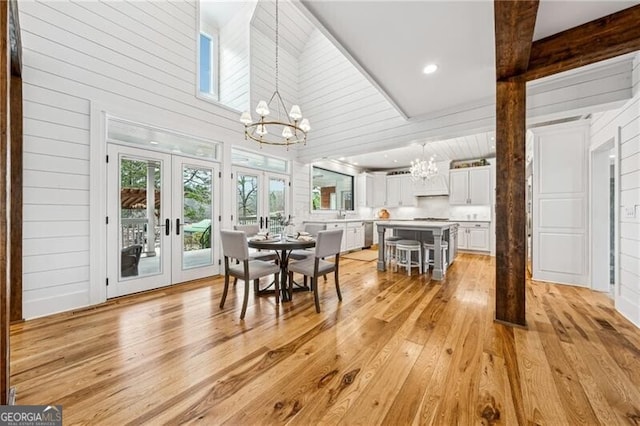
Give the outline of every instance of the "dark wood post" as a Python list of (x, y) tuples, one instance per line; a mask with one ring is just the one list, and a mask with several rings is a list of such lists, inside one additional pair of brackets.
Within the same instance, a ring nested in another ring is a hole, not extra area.
[(7, 190), (9, 131), (9, 94), (10, 74), (9, 70), (10, 62), (9, 27), (9, 2), (0, 0), (0, 404), (6, 404), (8, 400), (9, 386), (9, 363), (10, 359), (9, 344), (9, 308), (10, 304), (9, 293), (9, 267), (9, 261), (7, 247), (9, 230), (7, 220)]
[(12, 74), (10, 86), (10, 137), (11, 141), (10, 152), (11, 163), (10, 168), (10, 224), (11, 228), (10, 237), (10, 278), (10, 322), (22, 321), (22, 293), (23, 289), (22, 280), (22, 257), (23, 195), (23, 119), (22, 96), (22, 77)]
[(496, 127), (497, 168), (496, 173), (496, 320), (510, 324), (526, 326), (525, 303), (526, 277), (525, 273), (526, 261), (526, 241), (525, 168), (525, 140), (526, 84), (523, 78), (515, 78), (497, 82)]

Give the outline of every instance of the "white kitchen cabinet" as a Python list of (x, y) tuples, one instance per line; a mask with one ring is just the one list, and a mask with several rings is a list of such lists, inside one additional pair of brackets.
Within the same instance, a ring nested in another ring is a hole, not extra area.
[(458, 249), (485, 251), (490, 251), (490, 236), (489, 229), (490, 227), (488, 222), (462, 222), (459, 224), (458, 235)]
[(350, 222), (326, 222), (326, 230), (342, 229), (343, 231), (341, 246), (341, 252), (345, 252), (357, 249), (361, 249), (364, 245), (364, 224), (362, 221)]
[(414, 187), (410, 175), (406, 174), (401, 175), (395, 175), (387, 176), (387, 207), (400, 207), (417, 206), (417, 201), (413, 189)]
[(367, 173), (362, 173), (357, 176), (356, 184), (357, 202), (357, 207), (374, 207), (373, 196), (374, 178), (371, 174)]
[(490, 166), (479, 167), (464, 169), (454, 169), (450, 170), (449, 188), (449, 201), (450, 205), (491, 205), (491, 171)]
[(372, 207), (383, 207), (387, 205), (386, 201), (387, 191), (386, 187), (387, 183), (387, 178), (386, 173), (372, 173)]
[(344, 251), (348, 251), (357, 249), (361, 249), (364, 245), (364, 226), (363, 222), (347, 222), (345, 231), (346, 235), (346, 246)]

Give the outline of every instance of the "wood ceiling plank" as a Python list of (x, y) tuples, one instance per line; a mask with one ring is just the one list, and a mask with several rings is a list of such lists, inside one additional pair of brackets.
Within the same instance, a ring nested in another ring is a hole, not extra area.
[(640, 4), (556, 34), (534, 42), (531, 49), (529, 64), (525, 77), (527, 81), (566, 71), (635, 51), (640, 50)]
[(497, 80), (502, 80), (521, 75), (527, 70), (533, 37), (539, 1), (535, 0), (505, 1), (495, 0), (494, 5), (496, 60), (496, 70)]

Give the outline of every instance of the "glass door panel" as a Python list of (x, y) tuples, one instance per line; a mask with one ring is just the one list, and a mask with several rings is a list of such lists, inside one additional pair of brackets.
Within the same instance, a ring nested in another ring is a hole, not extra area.
[(285, 178), (277, 177), (269, 177), (268, 206), (268, 229), (270, 233), (279, 234), (284, 232), (284, 225), (288, 218), (286, 198), (287, 190), (286, 192), (287, 182)]
[(110, 278), (107, 293), (107, 297), (114, 297), (164, 286), (171, 283), (171, 249), (168, 223), (172, 210), (169, 202), (171, 183), (171, 157), (166, 154), (150, 152), (138, 149), (109, 144), (108, 151), (110, 160), (108, 164), (108, 223), (107, 239), (108, 243), (107, 270)]
[(214, 183), (218, 167), (209, 162), (174, 156), (174, 162), (173, 166), (175, 187), (173, 194), (176, 199), (174, 203), (174, 216), (176, 220), (174, 255), (173, 282), (180, 282), (199, 278), (217, 273), (217, 268), (214, 264), (215, 258), (213, 239), (215, 229), (215, 206), (214, 199), (218, 196)]
[(262, 219), (262, 212), (258, 210), (260, 206), (259, 199), (259, 175), (240, 171), (236, 171), (236, 214), (235, 218), (238, 225), (253, 224), (259, 223), (261, 229), (265, 223)]
[(121, 256), (120, 261), (120, 278), (136, 277), (161, 273), (161, 260), (163, 256), (163, 247), (160, 235), (162, 230), (158, 225), (162, 202), (161, 195), (161, 179), (162, 171), (160, 162), (152, 160), (120, 157), (120, 201), (119, 205), (120, 243)]

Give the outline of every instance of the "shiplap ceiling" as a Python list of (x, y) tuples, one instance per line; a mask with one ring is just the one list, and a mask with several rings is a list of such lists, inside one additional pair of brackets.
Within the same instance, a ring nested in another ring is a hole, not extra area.
[[(479, 134), (438, 141), (429, 142), (425, 144), (424, 154), (427, 159), (433, 154), (436, 162), (456, 160), (485, 158), (495, 156), (495, 137), (494, 132), (484, 132)], [(368, 170), (382, 170), (408, 167), (411, 161), (422, 157), (422, 144), (415, 143), (408, 146), (379, 152), (343, 157), (339, 157), (338, 160)]]
[[(487, 97), (493, 97), (495, 93), (495, 68), (493, 0), (471, 1), (334, 1), (302, 0), (303, 5), (362, 67), (408, 117), (417, 117)], [(562, 1), (542, 0), (536, 25), (536, 36), (540, 38), (575, 26), (639, 3), (638, 1)], [(423, 75), (422, 68), (429, 63), (435, 63), (440, 67), (433, 75)]]

